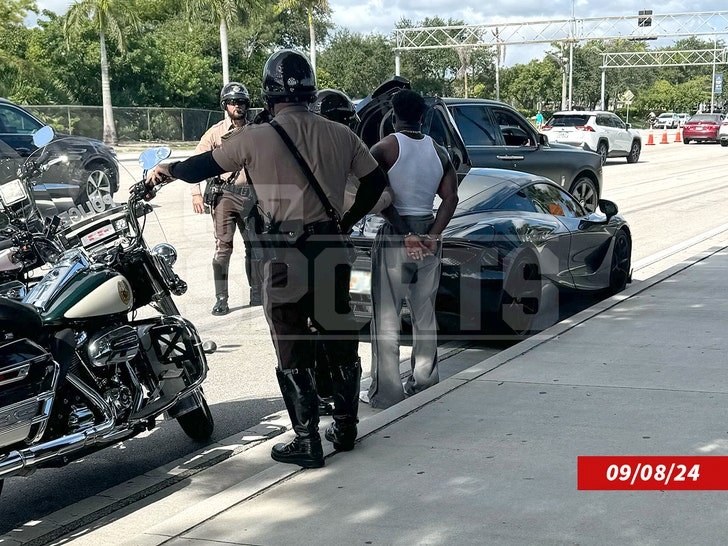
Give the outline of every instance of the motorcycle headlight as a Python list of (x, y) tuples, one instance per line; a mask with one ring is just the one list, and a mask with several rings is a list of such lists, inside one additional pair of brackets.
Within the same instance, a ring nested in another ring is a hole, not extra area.
[(21, 181), (16, 179), (6, 183), (0, 186), (0, 199), (2, 203), (6, 207), (27, 199), (28, 197), (24, 184)]
[(151, 254), (159, 258), (169, 267), (173, 266), (177, 259), (177, 253), (175, 248), (171, 245), (167, 243), (161, 243), (154, 246), (151, 251)]

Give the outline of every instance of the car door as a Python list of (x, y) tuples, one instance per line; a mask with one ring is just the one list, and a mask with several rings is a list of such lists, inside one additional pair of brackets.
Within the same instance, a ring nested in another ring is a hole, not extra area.
[(506, 153), (499, 135), (498, 128), (494, 123), (487, 106), (483, 104), (463, 104), (451, 106), (449, 110), (453, 120), (465, 144), (471, 165), (475, 167), (509, 168), (499, 156), (504, 156)]
[(470, 169), (471, 166), (467, 149), (461, 137), (458, 133), (454, 123), (446, 107), (439, 99), (430, 98), (425, 100), (430, 108), (425, 115), (423, 126), (423, 132), (428, 135), (438, 144), (444, 147), (448, 152), (458, 176), (458, 182), (462, 180)]
[(624, 122), (617, 116), (612, 114), (613, 115), (609, 115), (609, 120), (614, 134), (615, 144), (615, 149), (626, 154), (630, 152), (632, 141), (632, 136)]
[(605, 264), (605, 260), (608, 255), (612, 237), (605, 223), (595, 221), (576, 200), (566, 192), (552, 184), (540, 183), (529, 187), (529, 195), (541, 212), (553, 214), (566, 228), (570, 235), (570, 245), (568, 253), (568, 266), (575, 288), (589, 290), (600, 289), (608, 286), (609, 264)]
[(612, 125), (609, 116), (605, 114), (599, 114), (595, 116), (595, 129), (599, 137), (603, 137), (607, 139), (608, 143), (608, 151), (613, 153), (617, 148), (616, 130)]
[(517, 170), (539, 175), (557, 181), (561, 180), (564, 168), (564, 164), (555, 157), (550, 158), (541, 148), (538, 134), (528, 121), (520, 114), (503, 106), (495, 106), (490, 108), (498, 134), (498, 138), (503, 145), (503, 152), (497, 157), (500, 161), (499, 165), (492, 165), (513, 170)]
[(32, 134), (43, 126), (40, 123), (24, 112), (20, 109), (10, 104), (1, 103), (0, 106), (0, 140), (12, 148), (22, 157), (26, 157), (35, 150), (32, 139)]

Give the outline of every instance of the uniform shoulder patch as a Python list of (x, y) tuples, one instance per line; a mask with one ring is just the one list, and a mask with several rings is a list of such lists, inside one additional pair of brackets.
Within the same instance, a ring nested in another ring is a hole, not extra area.
[(223, 141), (227, 140), (232, 137), (242, 132), (245, 128), (246, 127), (238, 127), (228, 132), (224, 135), (221, 137)]

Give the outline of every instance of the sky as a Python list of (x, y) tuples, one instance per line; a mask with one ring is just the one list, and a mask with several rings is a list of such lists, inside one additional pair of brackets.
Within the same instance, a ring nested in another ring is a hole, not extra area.
[[(332, 20), (337, 26), (361, 33), (377, 32), (388, 35), (400, 19), (404, 17), (414, 22), (427, 17), (439, 16), (444, 19), (452, 18), (462, 20), (469, 24), (487, 24), (505, 22), (539, 21), (570, 18), (573, 10), (576, 18), (611, 16), (636, 15), (639, 10), (650, 9), (659, 14), (718, 11), (728, 10), (728, 2), (724, 0), (662, 0), (662, 4), (629, 0), (546, 0), (520, 0), (516, 2), (486, 2), (482, 0), (329, 0), (332, 10)], [(515, 46), (510, 48), (505, 63), (526, 62), (532, 58), (542, 57), (545, 46)], [(37, 0), (38, 8), (63, 13), (72, 0)]]

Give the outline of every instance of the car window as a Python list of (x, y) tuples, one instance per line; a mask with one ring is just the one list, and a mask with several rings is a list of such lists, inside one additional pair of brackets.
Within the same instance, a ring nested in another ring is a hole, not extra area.
[(603, 115), (600, 115), (596, 116), (596, 124), (600, 126), (609, 127), (613, 126), (612, 125), (609, 116)]
[(589, 120), (590, 115), (561, 114), (555, 114), (546, 124), (546, 126), (555, 127), (574, 127), (586, 125)]
[(532, 137), (530, 129), (525, 126), (523, 121), (511, 112), (494, 107), (493, 112), (506, 146), (514, 146), (518, 147), (527, 146), (534, 146), (537, 144)]
[(716, 114), (697, 114), (691, 117), (690, 120), (692, 122), (713, 122), (720, 123), (720, 115)]
[(428, 135), (438, 144), (444, 147), (449, 147), (449, 136), (446, 123), (445, 124), (444, 118), (441, 112), (435, 109), (432, 109), (433, 114), (429, 128)]
[(537, 212), (533, 202), (528, 198), (525, 192), (521, 190), (506, 199), (495, 207), (496, 210), (513, 211), (518, 211)]
[(528, 196), (533, 202), (537, 211), (546, 214), (574, 218), (580, 217), (585, 215), (583, 208), (572, 198), (567, 194), (558, 188), (549, 184), (545, 184), (541, 183), (532, 185), (528, 187), (527, 192)]
[(467, 146), (492, 146), (496, 145), (496, 140), (497, 128), (493, 126), (486, 108), (475, 105), (465, 105), (463, 106), (457, 106), (452, 109), (453, 117), (463, 139)]
[(9, 134), (31, 134), (38, 130), (42, 125), (24, 112), (16, 108), (5, 105), (0, 105), (0, 133)]
[(621, 121), (621, 119), (616, 116), (609, 116), (610, 122), (613, 127), (620, 129), (626, 129), (626, 125)]

